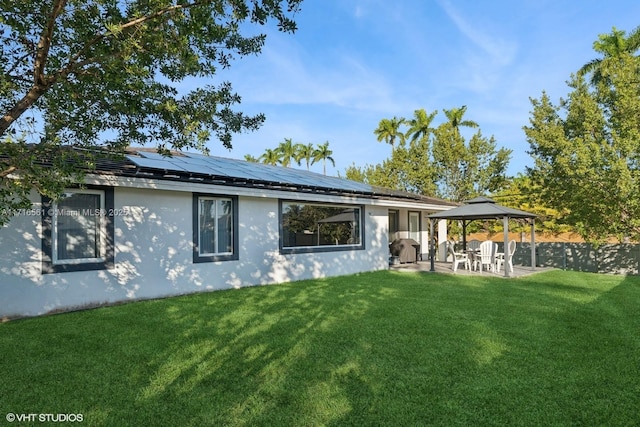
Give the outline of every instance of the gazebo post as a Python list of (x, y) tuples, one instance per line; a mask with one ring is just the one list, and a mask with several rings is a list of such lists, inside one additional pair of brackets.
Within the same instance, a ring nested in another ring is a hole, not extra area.
[(531, 256), (532, 270), (535, 270), (536, 265), (535, 248), (535, 218), (532, 218), (531, 223)]
[(462, 239), (463, 243), (463, 251), (466, 251), (467, 247), (466, 236), (466, 220), (463, 219), (462, 221), (463, 237)]
[(434, 247), (435, 245), (434, 226), (434, 222), (436, 220), (429, 218), (430, 232), (430, 270), (431, 272), (435, 272), (435, 263), (434, 259), (435, 251)]
[(508, 236), (509, 230), (508, 232), (509, 217), (505, 215), (503, 218), (503, 227), (504, 233), (503, 237), (504, 241), (504, 247), (503, 251), (504, 255), (504, 277), (508, 278), (513, 272), (509, 271), (509, 261), (510, 256), (508, 246)]

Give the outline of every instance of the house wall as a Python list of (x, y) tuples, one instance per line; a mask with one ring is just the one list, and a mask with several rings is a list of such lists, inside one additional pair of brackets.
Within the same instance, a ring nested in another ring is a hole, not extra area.
[[(0, 318), (38, 315), (54, 311), (138, 299), (154, 298), (202, 291), (268, 284), (357, 273), (388, 268), (388, 206), (366, 205), (364, 210), (365, 250), (358, 250), (282, 255), (279, 249), (278, 199), (265, 194), (240, 195), (238, 202), (239, 224), (239, 260), (193, 264), (192, 193), (180, 187), (176, 190), (150, 189), (117, 186), (114, 193), (115, 210), (122, 208), (128, 214), (115, 216), (115, 268), (106, 270), (41, 274), (41, 217), (34, 215), (18, 215), (0, 230), (0, 247), (4, 249), (0, 262)], [(40, 196), (34, 195), (34, 210), (40, 209)], [(325, 197), (325, 201), (345, 203), (341, 198)]]

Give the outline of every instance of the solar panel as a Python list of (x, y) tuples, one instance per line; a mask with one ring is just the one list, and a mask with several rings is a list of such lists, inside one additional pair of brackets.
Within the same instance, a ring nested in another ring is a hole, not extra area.
[(140, 151), (138, 156), (127, 156), (132, 162), (139, 166), (164, 170), (180, 171), (217, 176), (229, 177), (237, 179), (263, 182), (267, 183), (327, 189), (342, 191), (350, 191), (370, 193), (374, 190), (370, 185), (351, 181), (340, 178), (327, 176), (304, 170), (248, 162), (241, 160), (210, 156), (196, 153), (183, 153), (168, 158), (157, 153)]
[(176, 164), (184, 168), (190, 172), (194, 173), (198, 173), (219, 176), (228, 176), (230, 175), (223, 170), (212, 166), (208, 162), (198, 159), (174, 157), (171, 161)]
[(138, 151), (138, 155), (144, 158), (152, 159), (157, 160), (163, 160), (169, 159), (173, 158), (169, 156), (165, 156), (156, 152)]
[(182, 172), (189, 170), (171, 162), (166, 158), (160, 159), (153, 159), (128, 155), (126, 157), (135, 164), (140, 167), (144, 167), (149, 168), (163, 170), (180, 171)]

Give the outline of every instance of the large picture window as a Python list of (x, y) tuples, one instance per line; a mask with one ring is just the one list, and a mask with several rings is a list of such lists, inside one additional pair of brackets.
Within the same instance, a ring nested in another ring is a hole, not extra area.
[(237, 242), (237, 198), (229, 197), (195, 194), (193, 200), (194, 222), (194, 262), (206, 262), (238, 259)]
[(104, 269), (113, 267), (113, 189), (71, 189), (66, 191), (60, 199), (56, 200), (43, 199), (43, 232), (44, 236), (43, 245), (43, 272), (48, 273), (72, 271)]
[(280, 205), (281, 241), (281, 251), (285, 253), (363, 249), (363, 227), (362, 214), (363, 210), (361, 206), (305, 203), (290, 201), (282, 201)]

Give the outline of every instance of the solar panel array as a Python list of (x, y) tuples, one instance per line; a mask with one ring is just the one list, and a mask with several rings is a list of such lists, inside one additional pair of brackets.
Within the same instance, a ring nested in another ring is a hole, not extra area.
[(169, 157), (154, 152), (138, 151), (136, 155), (127, 155), (128, 159), (138, 167), (147, 168), (170, 172), (200, 174), (223, 179), (244, 180), (274, 185), (282, 185), (364, 193), (370, 194), (374, 192), (370, 185), (298, 169), (280, 167), (234, 159), (224, 158), (192, 153), (183, 153)]

